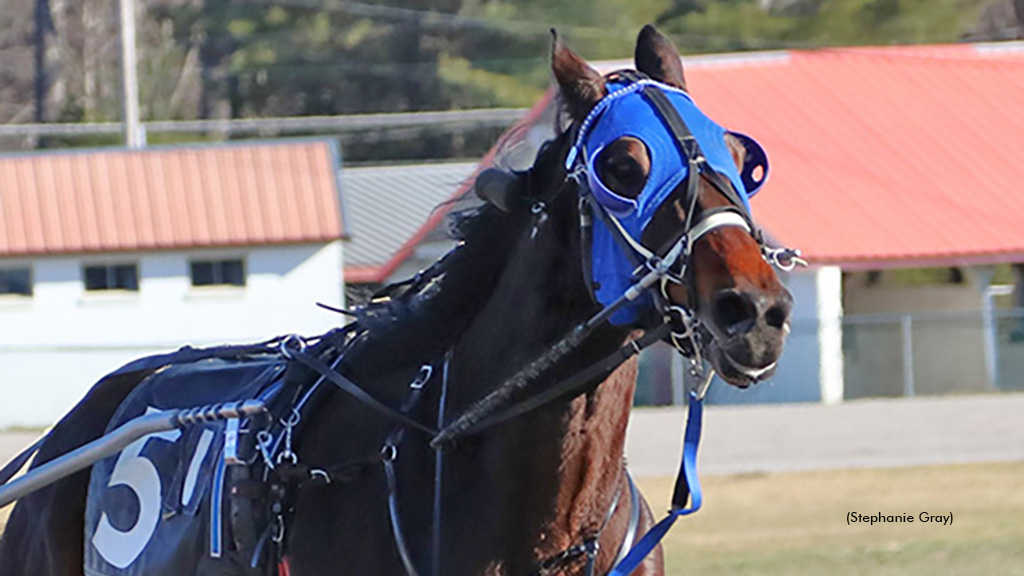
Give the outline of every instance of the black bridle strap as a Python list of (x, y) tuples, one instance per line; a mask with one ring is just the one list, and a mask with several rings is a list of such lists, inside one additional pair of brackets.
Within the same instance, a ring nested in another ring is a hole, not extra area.
[(432, 442), (435, 447), (473, 435), (534, 410), (564, 396), (579, 393), (591, 385), (593, 380), (610, 372), (638, 353), (644, 348), (664, 338), (670, 330), (669, 324), (661, 324), (603, 359), (554, 386), (548, 388), (537, 394), (474, 422), (463, 428), (455, 428), (451, 425), (443, 429)]
[(289, 350), (290, 356), (326, 379), (361, 402), (390, 418), (402, 424), (432, 436), (436, 435), (437, 431), (417, 421), (401, 411), (385, 404), (367, 392), (350, 380), (333, 369), (317, 357), (301, 350)]
[[(721, 175), (709, 165), (699, 143), (675, 108), (662, 90), (649, 88), (641, 91), (644, 98), (652, 105), (675, 136), (677, 145), (685, 158), (695, 160), (701, 173), (740, 210), (741, 214), (749, 221), (750, 217), (742, 199), (729, 180)], [(695, 174), (690, 173), (688, 177), (691, 181), (695, 181)]]

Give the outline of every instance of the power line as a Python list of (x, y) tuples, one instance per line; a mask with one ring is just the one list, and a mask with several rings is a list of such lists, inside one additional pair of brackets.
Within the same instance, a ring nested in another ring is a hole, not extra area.
[[(447, 111), (321, 116), (216, 120), (165, 121), (141, 123), (144, 132), (184, 132), (188, 133), (217, 132), (228, 134), (333, 132), (342, 133), (400, 128), (427, 127), (507, 127), (521, 118), (527, 110), (520, 108), (496, 108)], [(63, 124), (62, 123), (8, 124), (0, 125), (0, 137), (55, 136), (73, 136), (122, 133), (124, 126), (121, 122)]]
[[(502, 32), (524, 36), (534, 36), (547, 39), (553, 26), (560, 32), (579, 39), (606, 41), (610, 38), (625, 40), (635, 40), (635, 32), (616, 27), (589, 26), (510, 19), (493, 20), (485, 18), (437, 11), (368, 4), (357, 2), (318, 2), (314, 0), (246, 0), (241, 6), (289, 7), (319, 11), (343, 13), (361, 17), (386, 19), (412, 22), (431, 27), (446, 27), (454, 29), (478, 29)], [(713, 41), (717, 42), (737, 40), (732, 36), (686, 32), (667, 34), (675, 40)], [(761, 37), (750, 38), (744, 38), (765, 48), (794, 46), (802, 44)]]

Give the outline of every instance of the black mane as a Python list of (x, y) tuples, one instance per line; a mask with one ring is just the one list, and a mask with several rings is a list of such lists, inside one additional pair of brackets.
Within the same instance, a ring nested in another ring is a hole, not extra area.
[[(375, 292), (368, 302), (354, 309), (355, 323), (347, 329), (366, 333), (370, 340), (387, 341), (390, 345), (422, 350), (447, 347), (465, 328), (489, 298), (524, 230), (533, 220), (528, 201), (519, 208), (505, 212), (488, 203), (482, 203), (453, 211), (448, 215), (449, 233), (457, 242), (456, 246), (438, 261), (409, 279), (387, 285)], [(530, 189), (540, 182), (548, 182), (551, 178), (539, 176), (559, 168), (561, 146), (556, 145), (562, 138), (557, 138), (541, 147), (533, 168), (519, 176), (527, 178), (527, 199), (543, 195), (543, 191)], [(459, 198), (454, 203), (460, 203), (467, 198)]]
[(452, 234), (458, 244), (439, 260), (410, 279), (390, 284), (376, 292), (371, 300), (355, 310), (356, 322), (374, 340), (388, 340), (398, 346), (446, 346), (467, 324), (487, 299), (504, 266), (508, 256), (519, 237), (518, 231), (526, 220), (514, 214), (506, 214), (491, 206), (485, 204), (450, 214)]

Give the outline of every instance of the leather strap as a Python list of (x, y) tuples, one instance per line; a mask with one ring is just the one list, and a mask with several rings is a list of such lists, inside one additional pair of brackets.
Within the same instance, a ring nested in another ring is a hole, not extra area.
[[(663, 91), (659, 89), (646, 89), (641, 92), (644, 97), (656, 110), (676, 137), (676, 143), (684, 157), (696, 160), (698, 171), (726, 196), (729, 201), (739, 209), (749, 223), (750, 219), (744, 202), (730, 181), (715, 170), (709, 165), (699, 143), (677, 111)], [(692, 181), (695, 175), (691, 173), (687, 177)]]
[(349, 379), (332, 369), (319, 358), (303, 351), (296, 350), (291, 353), (295, 360), (306, 366), (361, 402), (390, 418), (431, 436), (437, 435), (437, 431), (415, 420), (403, 412), (385, 404), (364, 390)]
[(534, 410), (564, 396), (581, 392), (587, 387), (592, 385), (593, 380), (610, 372), (643, 349), (666, 336), (671, 328), (666, 324), (661, 324), (602, 360), (577, 373), (571, 377), (537, 394), (490, 415), (455, 434), (447, 435), (438, 438), (441, 444), (453, 441), (458, 438), (475, 435), (487, 429)]

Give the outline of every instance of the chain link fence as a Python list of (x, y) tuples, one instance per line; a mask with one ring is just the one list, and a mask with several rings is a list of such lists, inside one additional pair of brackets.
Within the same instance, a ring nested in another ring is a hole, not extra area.
[[(894, 314), (848, 315), (842, 321), (843, 400), (987, 393), (1003, 391), (1024, 391), (1024, 309), (996, 309), (987, 313), (981, 310)], [(643, 354), (635, 403), (642, 405), (670, 405), (684, 402), (678, 362), (675, 371), (672, 366), (674, 352), (667, 347), (654, 347)], [(787, 350), (780, 363), (780, 374), (785, 363), (797, 361), (796, 355), (801, 354), (799, 339), (815, 339), (816, 323), (795, 321)], [(783, 388), (788, 384), (781, 377), (758, 386)]]
[[(1004, 391), (1024, 391), (1024, 309), (997, 309), (988, 314), (981, 310), (909, 314), (851, 315), (843, 318), (844, 400), (984, 393)], [(132, 359), (174, 347), (154, 345), (129, 346), (0, 346), (0, 385), (8, 399), (21, 396), (38, 404), (41, 397), (53, 399), (47, 411), (59, 416), (70, 399), (80, 397), (96, 379)], [(635, 403), (642, 405), (672, 405), (686, 402), (681, 378), (682, 364), (673, 348), (658, 344), (642, 353)], [(814, 323), (794, 322), (788, 353), (779, 364), (797, 361), (800, 339), (814, 339)], [(771, 395), (771, 389), (787, 387), (785, 377), (758, 385)], [(18, 402), (8, 402), (7, 412), (22, 412)]]

